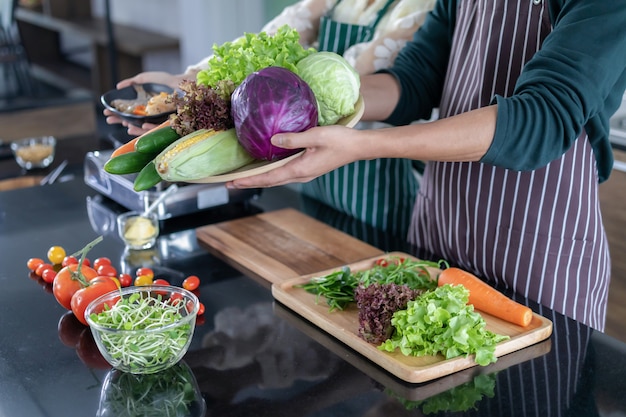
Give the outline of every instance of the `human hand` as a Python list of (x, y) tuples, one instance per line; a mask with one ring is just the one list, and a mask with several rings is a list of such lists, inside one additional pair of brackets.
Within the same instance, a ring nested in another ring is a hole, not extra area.
[(105, 119), (106, 123), (111, 125), (116, 124), (120, 124), (127, 129), (127, 133), (131, 136), (138, 136), (156, 127), (156, 124), (149, 123), (145, 123), (140, 126), (134, 125), (121, 118), (107, 109), (104, 109), (103, 112), (106, 118)]
[(235, 180), (225, 184), (229, 188), (255, 188), (276, 186), (296, 182), (306, 182), (346, 164), (360, 159), (361, 153), (357, 139), (359, 134), (358, 130), (338, 125), (317, 127), (299, 133), (281, 133), (272, 137), (272, 144), (288, 149), (305, 149), (304, 153), (283, 166), (265, 173)]
[[(196, 75), (191, 73), (175, 75), (161, 71), (149, 71), (140, 73), (130, 78), (124, 79), (117, 83), (116, 88), (119, 89), (124, 88), (133, 84), (155, 83), (167, 85), (173, 88), (177, 88), (181, 81), (185, 79), (194, 79)], [(103, 109), (106, 123), (111, 125), (120, 124), (126, 128), (129, 135), (134, 136), (138, 136), (148, 131), (157, 126), (157, 124), (145, 123), (141, 126), (136, 126), (124, 120), (107, 109)]]
[(189, 79), (195, 79), (195, 74), (180, 74), (176, 75), (161, 71), (146, 71), (138, 74), (132, 77), (119, 81), (115, 87), (118, 89), (124, 88), (133, 84), (138, 84), (153, 83), (166, 85), (174, 89), (177, 88), (181, 81), (186, 78)]

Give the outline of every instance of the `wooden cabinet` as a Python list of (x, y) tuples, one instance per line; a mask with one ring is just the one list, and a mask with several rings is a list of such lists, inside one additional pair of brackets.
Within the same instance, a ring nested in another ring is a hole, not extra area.
[[(47, 0), (38, 8), (17, 7), (16, 18), (22, 41), (32, 64), (39, 68), (67, 79), (82, 87), (91, 89), (98, 96), (114, 87), (115, 81), (132, 76), (143, 70), (143, 60), (146, 55), (153, 52), (178, 51), (179, 45), (178, 39), (126, 25), (115, 24), (109, 25), (107, 20), (91, 16), (90, 1), (78, 0)], [(88, 66), (77, 64), (68, 57), (71, 52), (63, 49), (62, 36), (76, 37), (87, 42), (91, 61)]]

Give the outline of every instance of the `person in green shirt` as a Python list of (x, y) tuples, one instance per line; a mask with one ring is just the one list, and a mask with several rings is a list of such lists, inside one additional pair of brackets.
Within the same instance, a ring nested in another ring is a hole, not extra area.
[[(604, 330), (610, 277), (610, 256), (598, 200), (598, 185), (609, 176), (613, 161), (609, 132), (609, 118), (620, 106), (626, 86), (626, 5), (625, 1), (583, 0), (440, 0), (389, 69), (361, 77), (366, 120), (383, 120), (398, 127), (374, 130), (358, 130), (335, 126), (317, 127), (305, 132), (274, 135), (272, 142), (279, 147), (307, 149), (302, 156), (277, 169), (257, 176), (239, 179), (226, 185), (237, 188), (274, 186), (294, 182), (306, 182), (351, 162), (379, 158), (408, 158), (427, 161), (414, 211), (410, 239), (420, 255), (446, 261), (599, 330)], [(440, 118), (429, 123), (411, 124), (439, 107)]]

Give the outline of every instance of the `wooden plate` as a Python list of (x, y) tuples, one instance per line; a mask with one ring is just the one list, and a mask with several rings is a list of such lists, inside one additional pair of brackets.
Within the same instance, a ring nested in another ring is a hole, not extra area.
[[(410, 383), (422, 383), (476, 366), (473, 355), (448, 359), (440, 355), (415, 357), (404, 355), (398, 351), (394, 352), (386, 352), (379, 350), (376, 346), (365, 341), (358, 336), (358, 311), (355, 305), (341, 311), (330, 312), (326, 302), (296, 286), (309, 281), (313, 277), (327, 275), (339, 269), (335, 269), (299, 277), (272, 285), (272, 294), (276, 300), (292, 310), (395, 376)], [(507, 335), (509, 339), (498, 343), (494, 352), (497, 358), (535, 344), (548, 338), (552, 332), (552, 321), (534, 313), (530, 326), (524, 327), (509, 323), (480, 311), (487, 324), (487, 329), (498, 334)], [(354, 271), (372, 268), (379, 256), (347, 265)], [(411, 255), (399, 252), (394, 252), (387, 255), (415, 259)]]
[[(293, 155), (273, 162), (267, 161), (255, 161), (229, 173), (213, 176), (206, 177), (201, 179), (186, 181), (190, 183), (217, 183), (231, 181), (236, 179), (243, 178), (267, 172), (282, 166), (294, 159), (302, 155), (304, 150)], [(355, 112), (351, 115), (339, 120), (336, 124), (348, 127), (353, 127), (358, 123), (362, 116), (364, 111), (364, 106), (363, 97), (360, 95), (355, 105)]]

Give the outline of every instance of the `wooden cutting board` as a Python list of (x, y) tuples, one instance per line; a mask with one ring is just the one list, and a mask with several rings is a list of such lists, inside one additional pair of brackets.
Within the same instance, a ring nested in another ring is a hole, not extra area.
[[(331, 312), (326, 302), (315, 295), (307, 292), (297, 286), (310, 281), (312, 277), (327, 275), (337, 270), (332, 268), (325, 271), (321, 271), (272, 285), (272, 293), (275, 299), (298, 314), (395, 376), (410, 383), (422, 383), (446, 376), (476, 366), (473, 356), (445, 359), (442, 355), (417, 357), (404, 355), (398, 349), (394, 352), (385, 352), (380, 350), (373, 344), (366, 342), (358, 336), (359, 319), (356, 304), (340, 311), (336, 310)], [(552, 321), (535, 313), (530, 324), (525, 327), (515, 325), (485, 313), (478, 311), (485, 320), (487, 329), (498, 334), (509, 336), (509, 339), (498, 343), (495, 348), (495, 355), (499, 358), (547, 339), (552, 333)], [(380, 255), (363, 260), (348, 265), (353, 272), (372, 268)], [(412, 255), (393, 251), (387, 256), (397, 256), (416, 260)]]
[(220, 258), (248, 276), (268, 284), (279, 283), (289, 279), (353, 263), (365, 259), (384, 254), (383, 251), (319, 221), (294, 209), (284, 209), (200, 227), (195, 231), (200, 244), (216, 257)]

